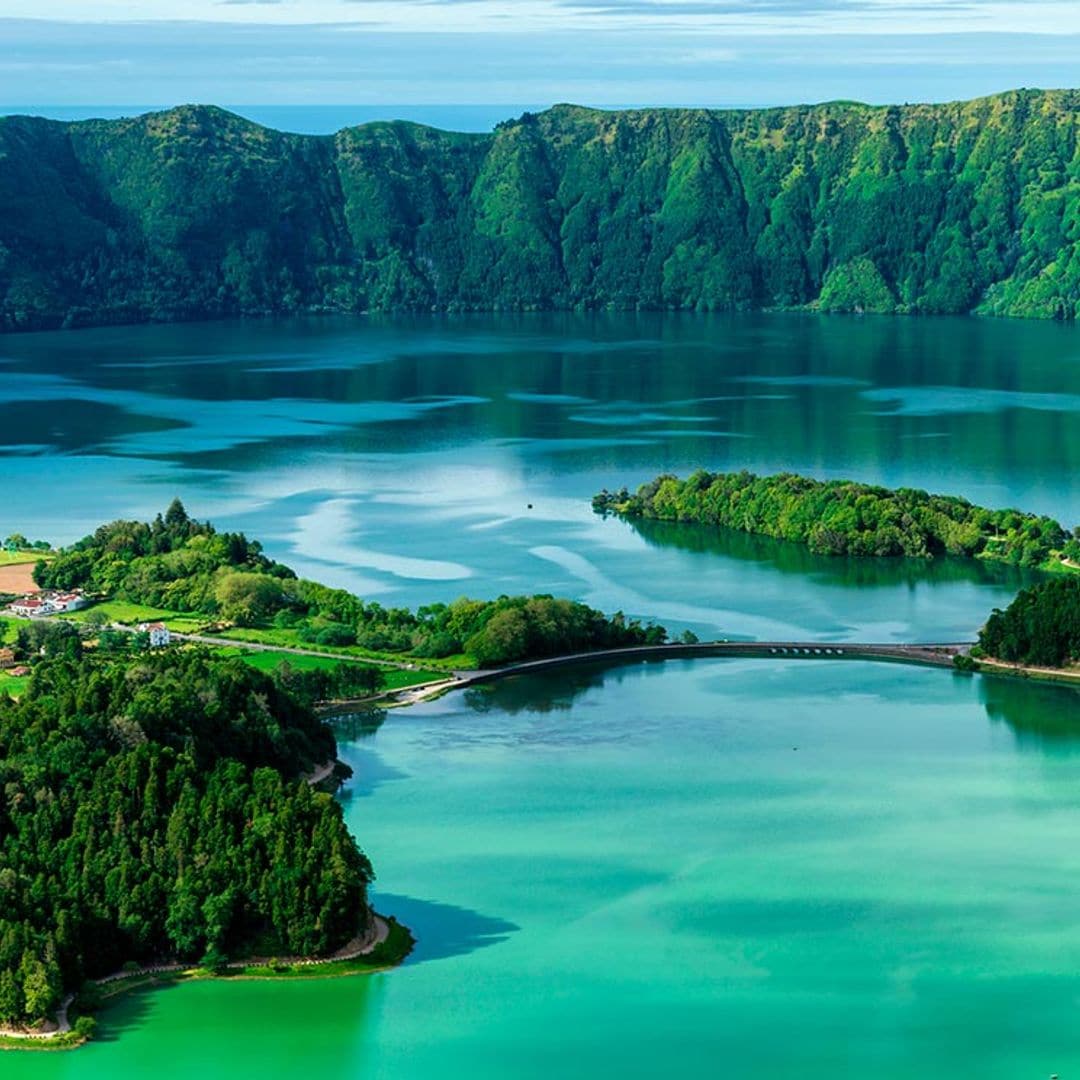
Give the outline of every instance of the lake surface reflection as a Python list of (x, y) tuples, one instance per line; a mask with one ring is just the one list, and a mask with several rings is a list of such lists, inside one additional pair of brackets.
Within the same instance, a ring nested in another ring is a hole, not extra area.
[[(412, 925), (420, 944), (402, 970), (365, 979), (287, 984), (203, 983), (130, 999), (104, 1017), (102, 1039), (73, 1055), (4, 1055), (4, 1080), (292, 1078), (302, 1071), (367, 1080), (682, 1076), (1008, 1080), (1079, 1072), (1080, 698), (1072, 689), (864, 662), (710, 660), (580, 668), (501, 683), (408, 709), (342, 716), (336, 730), (355, 777), (341, 794), (346, 819), (379, 870), (377, 904)], [(307, 574), (397, 606), (514, 592), (550, 591), (712, 636), (900, 640), (962, 640), (1031, 578), (1012, 568), (977, 563), (828, 560), (789, 545), (710, 530), (600, 519), (588, 506), (594, 491), (693, 468), (787, 470), (922, 487), (1080, 521), (1080, 335), (1068, 326), (970, 320), (851, 319), (756, 315), (333, 320), (134, 328), (0, 338), (0, 450), (9, 487), (8, 528), (67, 542), (112, 516), (150, 516), (179, 493), (194, 513), (263, 539), (271, 553)]]
[(762, 314), (732, 317), (655, 315), (341, 319), (121, 328), (0, 339), (0, 450), (9, 482), (18, 492), (10, 528), (69, 542), (107, 517), (151, 515), (178, 492), (196, 514), (262, 538), (272, 553), (303, 572), (395, 605), (527, 591), (548, 591), (714, 636), (907, 639), (965, 639), (1023, 580), (1006, 568), (817, 560), (804, 551), (762, 541), (627, 525), (592, 515), (588, 498), (603, 486), (636, 485), (662, 470), (718, 469), (791, 470), (958, 493), (990, 506), (1014, 505), (1080, 521), (1080, 338), (1071, 326), (966, 319), (864, 319)]

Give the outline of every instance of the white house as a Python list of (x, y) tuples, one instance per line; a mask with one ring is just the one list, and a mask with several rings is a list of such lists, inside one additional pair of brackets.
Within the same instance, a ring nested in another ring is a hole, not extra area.
[(13, 602), (10, 606), (10, 610), (19, 616), (29, 618), (49, 614), (52, 610), (43, 599), (31, 596)]
[(9, 609), (17, 615), (24, 617), (36, 617), (77, 610), (85, 606), (88, 602), (80, 589), (69, 592), (45, 592), (27, 596), (11, 604)]
[(154, 648), (168, 646), (171, 640), (170, 630), (161, 622), (153, 623), (141, 623), (138, 628), (140, 631), (149, 634), (150, 646)]
[(46, 594), (46, 602), (50, 604), (53, 612), (64, 612), (73, 611), (86, 606), (87, 600), (80, 590), (76, 590), (71, 592)]

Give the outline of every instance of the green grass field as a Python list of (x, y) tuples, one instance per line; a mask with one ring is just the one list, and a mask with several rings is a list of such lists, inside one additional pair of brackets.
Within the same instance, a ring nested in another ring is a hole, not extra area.
[(117, 600), (108, 600), (95, 603), (85, 608), (64, 614), (58, 617), (77, 623), (83, 623), (92, 617), (90, 613), (99, 613), (106, 616), (109, 620), (127, 624), (135, 624), (145, 621), (157, 621), (174, 616), (175, 613), (161, 609)]
[[(225, 646), (217, 650), (219, 655), (239, 658), (258, 670), (270, 673), (286, 662), (297, 671), (324, 670), (332, 669), (339, 664), (356, 662), (347, 658), (340, 660), (274, 652), (260, 652)], [(395, 668), (384, 668), (384, 690), (396, 690), (438, 680), (445, 677), (443, 673), (430, 670), (410, 670)]]
[(428, 670), (410, 670), (394, 668), (385, 668), (384, 673), (384, 689), (388, 691), (402, 689), (427, 683), (446, 679), (446, 673)]
[(48, 559), (52, 557), (52, 553), (44, 552), (26, 551), (10, 552), (0, 549), (0, 566), (33, 563), (43, 559)]
[(162, 609), (116, 600), (108, 600), (95, 603), (88, 607), (58, 616), (77, 623), (86, 623), (92, 611), (102, 613), (112, 622), (118, 622), (127, 625), (136, 625), (142, 622), (163, 621), (172, 631), (194, 633), (204, 625), (206, 619), (193, 615), (186, 615)]
[(172, 614), (160, 619), (172, 631), (179, 633), (199, 633), (205, 626), (206, 622), (205, 618), (196, 615)]
[[(413, 658), (407, 654), (371, 651), (357, 646), (326, 646), (304, 641), (296, 630), (272, 628), (232, 628), (218, 635), (224, 640), (228, 639), (289, 648), (300, 648), (339, 655), (345, 658), (358, 659), (385, 660), (397, 663), (413, 662)], [(427, 670), (446, 672), (462, 668), (471, 668), (477, 666), (471, 657), (461, 655), (442, 659), (416, 658), (415, 662), (422, 664)]]
[(0, 644), (10, 644), (15, 641), (19, 624), (19, 620), (12, 618), (0, 616)]
[(222, 647), (216, 651), (222, 656), (239, 658), (253, 667), (264, 672), (272, 672), (286, 662), (297, 671), (328, 670), (335, 668), (338, 664), (350, 661), (340, 661), (331, 659), (273, 652), (259, 652), (232, 647)]
[(14, 698), (20, 697), (25, 692), (29, 682), (29, 676), (16, 677), (12, 676), (5, 672), (0, 672), (0, 695), (7, 695)]

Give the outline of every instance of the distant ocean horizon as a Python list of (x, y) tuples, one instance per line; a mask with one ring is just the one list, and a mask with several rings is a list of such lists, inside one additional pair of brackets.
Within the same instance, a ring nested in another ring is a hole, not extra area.
[[(500, 122), (547, 107), (527, 104), (447, 105), (232, 105), (221, 102), (221, 107), (267, 127), (302, 134), (331, 134), (344, 128), (375, 121), (404, 120), (450, 130), (473, 132), (490, 132)], [(0, 115), (35, 115), (57, 120), (114, 119), (139, 115), (172, 107), (171, 105), (0, 105)]]
[[(552, 104), (339, 105), (232, 105), (225, 103), (213, 103), (264, 126), (294, 133), (318, 135), (332, 134), (345, 128), (375, 121), (405, 120), (447, 130), (467, 132), (490, 132), (501, 122), (519, 117), (524, 113), (542, 111)], [(130, 117), (174, 107), (169, 105), (0, 105), (0, 115), (31, 115), (65, 121)], [(597, 106), (604, 109), (616, 109), (642, 107), (638, 104)]]

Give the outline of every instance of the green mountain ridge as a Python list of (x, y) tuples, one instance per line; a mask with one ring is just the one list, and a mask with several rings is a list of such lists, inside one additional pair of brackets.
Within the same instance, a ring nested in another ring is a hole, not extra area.
[(968, 102), (883, 108), (846, 102), (755, 110), (648, 109), (606, 112), (567, 104), (504, 123), (491, 135), (455, 134), (404, 122), (377, 122), (326, 136), (300, 136), (267, 129), (215, 107), (187, 106), (124, 120), (65, 122), (18, 116), (0, 117), (0, 326), (9, 330), (304, 311), (617, 309), (730, 310), (762, 307), (893, 313), (968, 313), (1072, 319), (1080, 312), (1080, 161), (1077, 152), (1080, 91), (1021, 90)]

